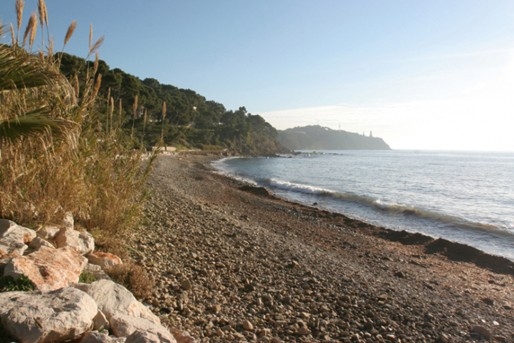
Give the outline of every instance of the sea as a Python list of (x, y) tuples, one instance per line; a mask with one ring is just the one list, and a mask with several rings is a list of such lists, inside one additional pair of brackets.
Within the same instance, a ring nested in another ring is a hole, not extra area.
[(514, 261), (514, 153), (486, 152), (412, 151), (386, 150), (375, 151), (356, 150), (336, 151), (300, 151), (295, 154), (275, 157), (247, 157), (227, 158), (213, 162), (213, 166), (220, 172), (253, 185), (265, 187), (277, 197), (338, 213), (376, 225), (396, 230), (406, 230), (473, 246), (489, 254), (502, 256)]

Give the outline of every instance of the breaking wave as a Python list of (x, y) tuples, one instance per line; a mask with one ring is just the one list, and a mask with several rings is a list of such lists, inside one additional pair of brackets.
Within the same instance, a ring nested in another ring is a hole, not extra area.
[(313, 202), (322, 198), (328, 203), (333, 203), (342, 202), (351, 203), (375, 210), (387, 215), (397, 216), (412, 217), (412, 219), (424, 219), (435, 223), (439, 225), (470, 230), (477, 231), (485, 231), (496, 236), (510, 236), (508, 224), (505, 228), (496, 226), (491, 224), (475, 222), (460, 217), (409, 205), (386, 201), (365, 195), (361, 195), (349, 192), (343, 193), (328, 189), (305, 184), (286, 181), (271, 178), (271, 179), (260, 180), (256, 183), (265, 187), (273, 192), (284, 193), (294, 199), (295, 193), (312, 197)]

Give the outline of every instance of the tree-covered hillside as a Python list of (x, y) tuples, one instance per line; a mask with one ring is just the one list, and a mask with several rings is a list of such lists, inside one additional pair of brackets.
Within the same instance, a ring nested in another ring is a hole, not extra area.
[(291, 129), (284, 130), (279, 132), (279, 142), (285, 147), (292, 150), (312, 149), (323, 150), (343, 150), (347, 149), (380, 150), (389, 150), (390, 148), (382, 138), (367, 136), (341, 130), (333, 130), (325, 127), (317, 126), (307, 126), (305, 127), (298, 127)]
[[(174, 86), (162, 84), (157, 79), (149, 78), (142, 80), (117, 68), (112, 69), (100, 59), (97, 73), (102, 75), (99, 96), (105, 99), (105, 112), (110, 113), (111, 121), (116, 120), (129, 130), (134, 138), (134, 144), (143, 144), (148, 147), (160, 144), (205, 149), (226, 149), (238, 154), (273, 154), (283, 150), (277, 140), (277, 131), (260, 116), (248, 113), (244, 107), (234, 110), (227, 110), (222, 104), (209, 100), (192, 90), (178, 88)], [(67, 54), (62, 54), (61, 71), (70, 78), (83, 75), (90, 69), (92, 62)]]

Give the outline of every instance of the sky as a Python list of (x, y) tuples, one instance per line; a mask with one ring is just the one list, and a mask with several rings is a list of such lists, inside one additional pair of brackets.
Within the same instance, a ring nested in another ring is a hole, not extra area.
[[(105, 40), (98, 53), (111, 68), (119, 68), (142, 79), (155, 78), (162, 83), (192, 90), (231, 109), (243, 106), (252, 114), (259, 114), (278, 129), (309, 125), (318, 125), (381, 137), (394, 149), (471, 150), (514, 151), (514, 0), (437, 0), (423, 1), (401, 0), (190, 0), (186, 1), (164, 0), (46, 0), (49, 16), (49, 28), (57, 51), (61, 50), (65, 33), (72, 20), (77, 20), (77, 30), (63, 51), (82, 57), (88, 54), (89, 28), (93, 26), (94, 40), (104, 35)], [(14, 0), (1, 0), (0, 19), (3, 24), (15, 23)], [(37, 0), (25, 0), (24, 26), (31, 12), (37, 11)], [(7, 34), (2, 41), (9, 42)]]

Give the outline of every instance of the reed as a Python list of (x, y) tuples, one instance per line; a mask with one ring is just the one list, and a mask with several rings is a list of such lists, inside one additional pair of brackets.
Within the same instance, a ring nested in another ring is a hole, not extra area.
[(166, 114), (166, 102), (164, 101), (162, 105), (162, 111), (161, 116), (162, 114), (161, 123), (161, 139), (160, 144), (164, 146), (164, 133)]
[[(47, 38), (46, 45), (49, 50), (31, 53), (38, 26), (38, 16), (34, 12), (29, 19), (21, 48), (11, 23), (12, 45), (0, 45), (0, 140), (0, 218), (8, 218), (27, 226), (32, 227), (42, 224), (59, 223), (66, 212), (71, 211), (77, 224), (103, 238), (104, 242), (121, 237), (124, 231), (136, 227), (145, 195), (144, 184), (152, 163), (142, 164), (143, 151), (135, 150), (129, 135), (123, 131), (121, 124), (122, 113), (120, 104), (119, 118), (113, 119), (115, 100), (110, 96), (105, 99), (100, 99), (101, 76), (98, 72), (98, 58), (97, 51), (103, 41), (103, 37), (92, 43), (92, 27), (88, 54), (96, 53), (94, 66), (81, 75), (75, 75), (69, 80), (59, 71), (60, 61), (53, 56), (53, 43)], [(48, 28), (48, 16), (45, 1), (39, 0), (39, 24)], [(24, 2), (16, 0), (17, 35), (22, 23)], [(64, 39), (64, 46), (68, 43), (77, 25), (74, 20), (70, 25)]]
[(27, 38), (29, 38), (29, 49), (31, 49), (35, 40), (36, 35), (37, 31), (37, 17), (36, 13), (33, 13), (30, 17), (24, 33), (23, 41), (22, 45), (25, 46), (26, 44)]
[(48, 26), (48, 14), (46, 4), (44, 0), (38, 0), (38, 9), (39, 19), (40, 25), (42, 29), (46, 26)]
[(76, 28), (77, 24), (77, 23), (74, 19), (69, 26), (66, 33), (64, 40), (63, 49), (71, 38)]
[(11, 25), (12, 40), (13, 46), (18, 44), (17, 41), (19, 41), (19, 34), (21, 27), (23, 19), (24, 4), (24, 0), (17, 0), (15, 4), (16, 15), (17, 19), (17, 39), (14, 39), (14, 31), (12, 26)]

